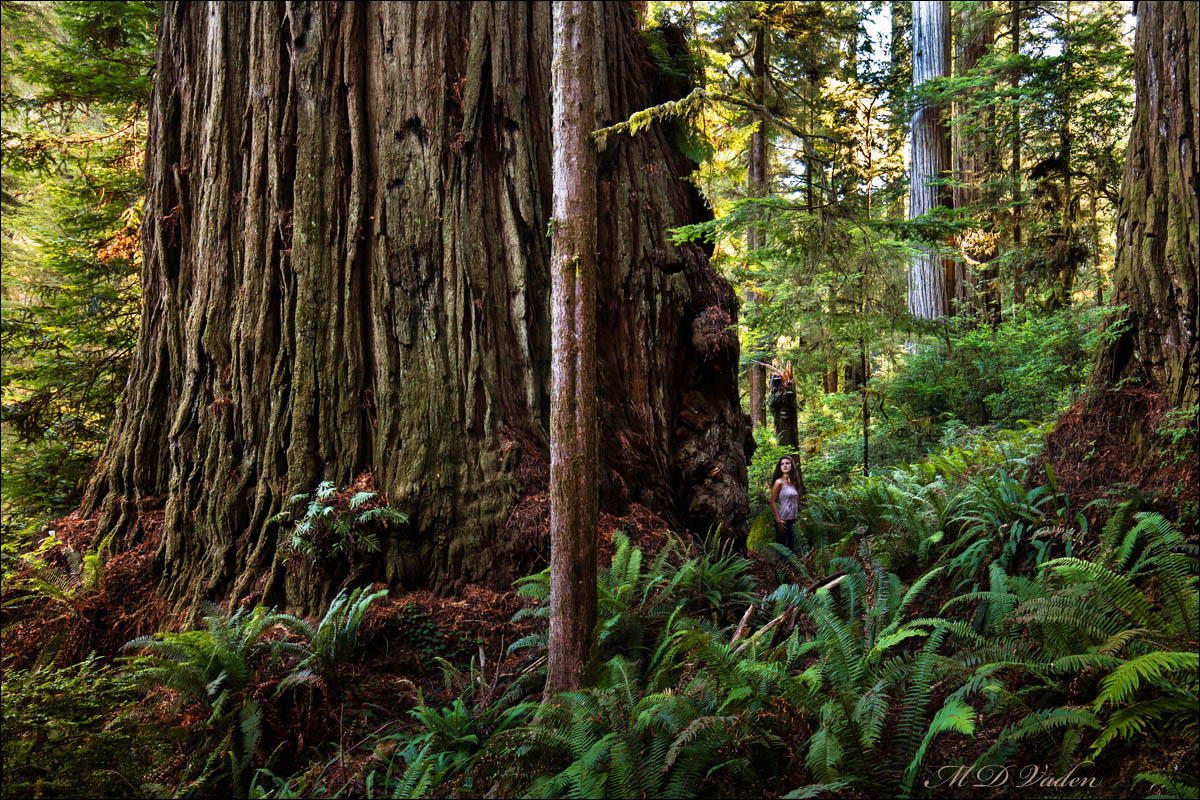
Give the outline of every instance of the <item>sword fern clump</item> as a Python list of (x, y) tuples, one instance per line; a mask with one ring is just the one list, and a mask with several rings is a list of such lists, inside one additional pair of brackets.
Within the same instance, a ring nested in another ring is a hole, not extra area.
[[(143, 636), (126, 643), (125, 649), (139, 652), (128, 661), (129, 674), (146, 688), (165, 688), (177, 692), (177, 703), (198, 705), (208, 716), (199, 730), (202, 755), (185, 774), (180, 792), (205, 792), (222, 786), (244, 797), (264, 743), (265, 687), (276, 682), (275, 696), (298, 685), (328, 680), (356, 652), (359, 628), (369, 606), (387, 592), (368, 593), (362, 588), (338, 594), (317, 626), (262, 606), (238, 609), (228, 615), (211, 606), (201, 629)], [(289, 657), (289, 672), (280, 679), (285, 657)], [(290, 640), (278, 634), (290, 630), (296, 637)]]
[(344, 588), (334, 599), (319, 623), (315, 626), (302, 619), (286, 615), (277, 615), (277, 621), (300, 636), (303, 642), (298, 645), (289, 645), (300, 658), (297, 668), (280, 684), (280, 690), (294, 684), (309, 682), (314, 678), (330, 679), (353, 655), (358, 647), (358, 631), (366, 612), (375, 601), (387, 595), (387, 589), (369, 593), (366, 587), (360, 587), (348, 593)]
[(131, 661), (132, 674), (144, 685), (163, 687), (177, 691), (180, 703), (195, 703), (210, 714), (204, 724), (205, 757), (194, 762), (200, 766), (190, 771), (188, 787), (195, 792), (222, 782), (242, 794), (246, 791), (250, 767), (259, 748), (263, 732), (263, 709), (254, 694), (262, 682), (256, 663), (259, 654), (278, 654), (283, 643), (266, 638), (265, 634), (281, 620), (281, 616), (261, 606), (252, 609), (243, 608), (226, 617), (215, 609), (204, 618), (205, 627), (199, 630), (140, 637), (126, 644), (125, 648), (142, 652)]
[[(409, 521), (405, 515), (389, 506), (377, 504), (375, 492), (360, 490), (350, 494), (350, 490), (339, 491), (332, 481), (323, 481), (312, 494), (304, 493), (291, 496), (284, 510), (270, 518), (270, 522), (292, 524), (289, 547), (296, 553), (318, 561), (344, 557), (354, 552), (365, 553), (378, 553), (380, 549), (378, 528), (404, 524)], [(306, 501), (303, 514), (291, 510)]]

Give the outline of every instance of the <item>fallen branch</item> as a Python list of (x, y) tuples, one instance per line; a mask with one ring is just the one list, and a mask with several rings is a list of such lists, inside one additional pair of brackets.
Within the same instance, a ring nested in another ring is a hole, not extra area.
[(731, 640), (731, 644), (737, 642), (742, 636), (748, 628), (750, 618), (755, 608), (755, 605), (749, 605), (740, 622), (735, 631)]
[(747, 646), (772, 629), (785, 619), (793, 609), (789, 609), (776, 617), (769, 622), (762, 628), (746, 639), (734, 652), (735, 657)]

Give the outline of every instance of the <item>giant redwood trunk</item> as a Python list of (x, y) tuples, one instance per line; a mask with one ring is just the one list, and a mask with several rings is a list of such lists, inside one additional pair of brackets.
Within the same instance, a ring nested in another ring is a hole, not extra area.
[[(165, 501), (165, 533), (159, 554), (165, 594), (176, 603), (199, 597), (256, 598), (306, 611), (320, 605), (343, 581), (381, 578), (396, 586), (512, 578), (547, 556), (545, 505), (550, 366), (549, 283), (551, 15), (548, 3), (294, 3), (168, 3), (164, 9), (146, 169), (144, 302), (137, 354), (111, 442), (87, 496), (86, 508), (102, 508), (102, 527), (138, 537), (138, 511)], [(679, 529), (741, 531), (746, 511), (744, 424), (737, 402), (733, 294), (696, 246), (673, 246), (668, 229), (692, 220), (699, 205), (679, 178), (683, 169), (657, 125), (632, 137), (610, 137), (598, 160), (598, 363), (602, 511), (619, 516), (640, 503)], [(376, 489), (411, 522), (385, 539), (382, 554), (366, 563), (326, 570), (287, 554), (283, 527), (270, 519), (290, 496), (328, 479), (343, 487), (370, 470)], [(594, 103), (605, 126), (661, 100), (628, 3), (605, 3), (596, 15), (603, 65)]]
[(1200, 171), (1197, 136), (1200, 127), (1200, 5), (1183, 2), (1138, 2), (1135, 53), (1136, 97), (1133, 125), (1129, 138), (1118, 212), (1114, 304), (1127, 306), (1125, 331), (1103, 351), (1095, 379), (1102, 386), (1130, 378), (1145, 382), (1164, 393), (1176, 407), (1194, 406), (1200, 398), (1198, 387), (1197, 276), (1200, 247), (1200, 198), (1197, 182)]
[[(750, 197), (763, 198), (768, 191), (767, 116), (763, 111), (754, 111), (756, 126), (751, 138), (747, 162), (747, 189)], [(766, 46), (768, 35), (767, 20), (760, 19), (755, 21), (755, 29), (752, 59), (752, 96), (755, 103), (761, 106), (766, 102), (767, 68)], [(747, 368), (751, 425), (762, 427), (766, 425), (768, 401), (767, 386), (767, 368), (761, 363), (750, 363)], [(765, 246), (765, 232), (761, 224), (750, 224), (746, 231), (746, 249), (749, 254)], [(751, 284), (748, 293), (756, 308), (765, 301), (765, 293), (755, 284)], [(760, 342), (755, 351), (761, 351), (766, 342)], [(759, 218), (762, 210), (756, 208), (754, 217)], [(756, 352), (755, 359), (763, 357), (762, 352)]]

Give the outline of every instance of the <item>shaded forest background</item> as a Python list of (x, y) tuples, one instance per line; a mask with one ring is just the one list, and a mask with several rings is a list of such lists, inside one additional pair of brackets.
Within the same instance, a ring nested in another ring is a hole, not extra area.
[[(410, 417), (377, 412), (381, 384), (352, 402), (354, 421), (314, 422), (311, 449), (259, 459), (258, 492), (226, 490), (244, 473), (203, 466), (185, 490), (168, 480), (167, 425), (178, 405), (154, 406), (156, 356), (136, 361), (143, 301), (185, 256), (143, 244), (146, 208), (161, 232), (192, 196), (164, 153), (200, 142), (204, 119), (241, 119), (236, 90), (203, 106), (155, 69), (160, 35), (205, 68), (200, 16), (156, 3), (3, 3), (3, 488), (5, 770), (36, 796), (62, 796), (79, 771), (90, 793), (389, 796), (505, 794), (863, 796), (884, 790), (925, 797), (944, 764), (1042, 763), (1058, 777), (1089, 757), (1094, 793), (1195, 795), (1196, 560), (1195, 163), (1156, 160), (1150, 123), (1135, 129), (1136, 25), (1160, 25), (1161, 45), (1196, 60), (1196, 15), (1173, 3), (1135, 18), (1129, 2), (1009, 2), (918, 4), (868, 2), (608, 4), (612, 99), (602, 151), (609, 250), (635, 253), (609, 275), (611, 344), (601, 343), (602, 386), (635, 386), (646, 407), (601, 392), (600, 617), (587, 689), (542, 706), (548, 557), (542, 352), (538, 331), (469, 389), (461, 417), (444, 373), (432, 368), (391, 396), (463, 445), (418, 458), (374, 444), (409, 437)], [(526, 150), (535, 165), (548, 143), (514, 136), (549, 103), (483, 98), (449, 80), (444, 157)], [(1129, 178), (1164, 171), (1193, 210), (1167, 209), (1177, 286), (1138, 283), (1141, 253), (1161, 253), (1117, 228), (1152, 204)], [(510, 232), (524, 210), (549, 200), (540, 179), (504, 172), (516, 212), (469, 206), (439, 225), (504, 239), (512, 265), (550, 253), (541, 230)], [(776, 545), (768, 492), (782, 455), (799, 456), (807, 497), (795, 554)], [(914, 118), (945, 153), (926, 206), (914, 194)], [(943, 75), (913, 84), (913, 43), (947, 41)], [(310, 30), (354, 42), (367, 18), (326, 12)], [(196, 120), (178, 130), (150, 118), (173, 87)], [(203, 415), (223, 408), (219, 391), (198, 405), (190, 438), (217, 452)], [(354, 86), (352, 62), (311, 61), (313, 74)], [(503, 475), (495, 495), (460, 493), (485, 467)], [(1196, 109), (1195, 65), (1180, 75), (1184, 125)], [(331, 168), (366, 186), (329, 133)], [(501, 14), (485, 26), (494, 53), (515, 26)], [(483, 24), (467, 12), (443, 19), (448, 38)], [(321, 238), (343, 249), (354, 229), (335, 220)], [(459, 328), (493, 319), (467, 298)], [(402, 305), (414, 285), (363, 293)], [(935, 279), (941, 300), (923, 304), (911, 288)], [(274, 29), (263, 7), (247, 17), (249, 31)], [(268, 234), (263, 252), (301, 252)], [(549, 60), (532, 34), (526, 65)], [(497, 186), (483, 173), (445, 186)], [(299, 91), (270, 75), (272, 97)], [(514, 266), (499, 292), (525, 281)], [(506, 85), (502, 60), (486, 80)]]

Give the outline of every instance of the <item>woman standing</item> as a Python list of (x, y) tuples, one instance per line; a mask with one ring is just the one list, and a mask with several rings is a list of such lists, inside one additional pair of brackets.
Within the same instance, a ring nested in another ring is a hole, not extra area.
[(803, 491), (803, 481), (793, 459), (789, 456), (784, 456), (778, 462), (774, 472), (771, 494), (771, 504), (776, 523), (776, 541), (794, 551), (794, 525), (798, 515), (799, 499)]

